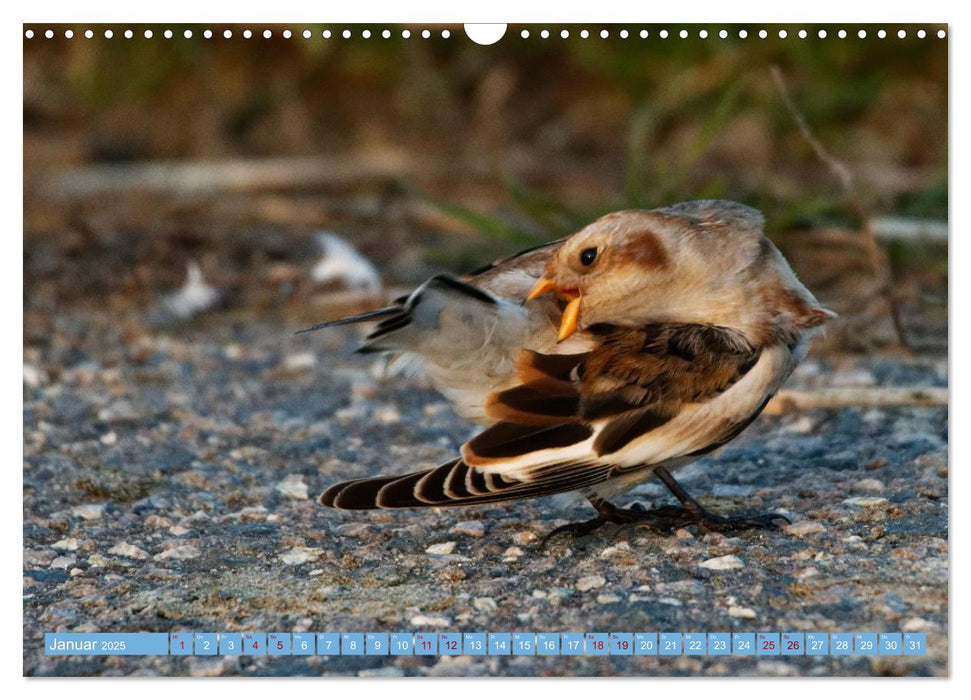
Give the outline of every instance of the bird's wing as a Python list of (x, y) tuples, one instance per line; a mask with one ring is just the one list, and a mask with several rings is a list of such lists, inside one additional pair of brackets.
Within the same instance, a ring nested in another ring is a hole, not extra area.
[(517, 371), (522, 383), (491, 395), (485, 407), (498, 422), (462, 446), (462, 458), (430, 470), (400, 477), (357, 480), (337, 485), (323, 495), (320, 502), (342, 508), (382, 508), (464, 505), (527, 498), (589, 488), (635, 469), (643, 469), (675, 458), (693, 458), (726, 442), (753, 420), (789, 371), (788, 349), (783, 346), (757, 350), (718, 329), (666, 325), (647, 329), (611, 329), (601, 335), (598, 346), (592, 352), (559, 357), (525, 350), (520, 356)]
[(601, 334), (598, 346), (588, 354), (568, 357), (525, 352), (520, 357), (521, 384), (494, 394), (486, 401), (486, 411), (498, 422), (463, 446), (463, 457), (471, 466), (528, 479), (531, 469), (549, 462), (608, 462), (619, 469), (649, 466), (676, 457), (698, 454), (732, 437), (756, 416), (790, 369), (788, 348), (756, 349), (728, 329), (684, 324), (661, 324), (642, 329), (609, 329)]

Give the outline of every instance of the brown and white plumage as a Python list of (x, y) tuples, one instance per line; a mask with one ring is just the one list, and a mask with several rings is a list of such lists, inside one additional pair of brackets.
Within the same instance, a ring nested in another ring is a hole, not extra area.
[(436, 278), (382, 313), (385, 317), (365, 343), (364, 350), (390, 351), (418, 357), (435, 383), (464, 412), (489, 426), (461, 447), (461, 457), (433, 469), (403, 476), (360, 479), (332, 486), (319, 499), (325, 505), (348, 509), (470, 505), (576, 491), (588, 497), (601, 514), (618, 512), (602, 500), (657, 474), (668, 483), (668, 470), (688, 463), (730, 441), (756, 418), (804, 354), (810, 332), (832, 317), (798, 281), (779, 252), (764, 236), (759, 212), (732, 202), (698, 201), (650, 211), (625, 211), (605, 216), (569, 238), (500, 262), (461, 282)]

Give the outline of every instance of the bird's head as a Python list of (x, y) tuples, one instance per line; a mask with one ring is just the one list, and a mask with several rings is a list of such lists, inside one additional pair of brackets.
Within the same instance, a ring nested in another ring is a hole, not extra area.
[(649, 211), (629, 210), (606, 215), (567, 239), (546, 266), (544, 273), (529, 293), (527, 301), (547, 293), (554, 293), (564, 304), (558, 336), (561, 341), (577, 331), (601, 324), (638, 327), (652, 323), (697, 323), (724, 326), (741, 332), (754, 342), (768, 341), (768, 335), (783, 333), (791, 335), (818, 326), (836, 314), (821, 308), (816, 300), (797, 279), (780, 253), (762, 233), (763, 221), (760, 212), (738, 203), (722, 201), (697, 201)]

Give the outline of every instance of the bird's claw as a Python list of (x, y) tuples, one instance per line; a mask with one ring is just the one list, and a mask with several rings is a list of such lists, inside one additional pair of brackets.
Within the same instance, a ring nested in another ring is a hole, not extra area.
[(556, 528), (546, 535), (540, 543), (542, 549), (551, 539), (562, 534), (568, 534), (577, 539), (587, 536), (604, 525), (614, 523), (620, 525), (616, 532), (622, 532), (631, 527), (647, 527), (663, 532), (670, 532), (679, 527), (694, 524), (698, 524), (703, 532), (736, 533), (751, 529), (772, 529), (780, 527), (778, 521), (791, 522), (785, 515), (775, 513), (735, 516), (719, 516), (704, 510), (698, 512), (675, 506), (668, 506), (647, 510), (637, 503), (626, 509), (614, 508), (603, 512), (591, 520), (567, 524)]

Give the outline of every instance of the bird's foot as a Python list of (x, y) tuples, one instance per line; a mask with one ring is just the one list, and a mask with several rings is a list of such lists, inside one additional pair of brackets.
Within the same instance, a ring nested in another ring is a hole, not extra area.
[(736, 533), (751, 529), (771, 529), (779, 527), (779, 521), (790, 522), (786, 516), (776, 513), (733, 516), (722, 516), (714, 514), (700, 507), (688, 508), (668, 506), (647, 510), (636, 503), (629, 508), (619, 508), (605, 502), (597, 506), (598, 516), (586, 521), (564, 525), (554, 529), (541, 541), (541, 546), (545, 546), (553, 538), (562, 534), (568, 534), (575, 539), (585, 537), (606, 524), (612, 523), (621, 525), (618, 532), (632, 526), (649, 528), (666, 533), (687, 525), (697, 524), (703, 532)]
[(780, 527), (780, 521), (787, 523), (791, 522), (788, 517), (778, 513), (766, 513), (749, 515), (729, 516), (719, 516), (702, 509), (701, 513), (693, 514), (695, 518), (694, 522), (698, 524), (703, 532), (735, 533), (753, 529), (774, 529)]
[(541, 541), (541, 546), (545, 546), (552, 538), (562, 534), (569, 534), (575, 539), (585, 537), (606, 524), (617, 524), (622, 526), (641, 526), (665, 532), (696, 521), (693, 515), (683, 508), (669, 506), (648, 510), (636, 503), (629, 508), (620, 508), (606, 503), (598, 507), (598, 516), (586, 521), (564, 525), (554, 529)]

